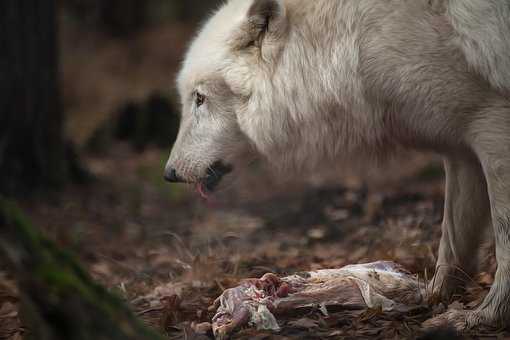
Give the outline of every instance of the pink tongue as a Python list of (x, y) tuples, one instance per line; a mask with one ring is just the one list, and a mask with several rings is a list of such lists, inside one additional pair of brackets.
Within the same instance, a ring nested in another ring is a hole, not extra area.
[(197, 183), (196, 188), (197, 191), (203, 199), (208, 200), (209, 197), (208, 196), (207, 190), (203, 184), (204, 183)]

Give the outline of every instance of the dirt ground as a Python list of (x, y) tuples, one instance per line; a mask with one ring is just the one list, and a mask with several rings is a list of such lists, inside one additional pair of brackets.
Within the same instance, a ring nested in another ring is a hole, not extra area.
[[(235, 286), (241, 279), (260, 276), (269, 272), (281, 275), (323, 268), (338, 268), (345, 265), (380, 260), (396, 261), (424, 280), (432, 276), (439, 238), (443, 199), (441, 162), (435, 157), (410, 154), (383, 167), (367, 166), (347, 169), (341, 165), (327, 172), (288, 175), (271, 173), (263, 164), (256, 164), (232, 176), (209, 201), (205, 201), (189, 187), (166, 184), (162, 179), (162, 169), (168, 152), (154, 149), (136, 155), (127, 145), (118, 144), (105, 155), (86, 157), (86, 163), (96, 179), (88, 185), (68, 188), (62, 195), (23, 203), (23, 207), (37, 225), (61, 245), (75, 252), (94, 278), (124, 298), (147, 323), (172, 339), (209, 338), (196, 333), (192, 325), (210, 321), (213, 314), (208, 308), (224, 289)], [(326, 317), (314, 310), (286, 316), (279, 320), (282, 331), (274, 334), (247, 329), (236, 335), (236, 339), (359, 338), (413, 338), (419, 335), (420, 323), (441, 310), (441, 306), (425, 307), (406, 314), (386, 314), (379, 311), (337, 311)], [(0, 273), (0, 339), (18, 339), (23, 332), (18, 316), (16, 289), (6, 273)], [(472, 307), (483, 297), (492, 281), (495, 265), (492, 256), (483, 255), (482, 273), (473, 279), (465, 293), (454, 297), (457, 305)], [(488, 338), (510, 336), (499, 330), (478, 330), (471, 336)]]

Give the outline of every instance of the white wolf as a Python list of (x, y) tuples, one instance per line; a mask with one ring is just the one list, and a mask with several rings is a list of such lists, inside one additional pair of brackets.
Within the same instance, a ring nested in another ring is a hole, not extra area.
[(494, 283), (488, 295), (477, 309), (466, 311), (451, 311), (430, 321), (430, 325), (447, 322), (461, 329), (481, 324), (508, 323), (510, 319), (510, 0), (230, 0), (211, 17), (191, 45), (178, 79), (178, 87), (182, 101), (182, 121), (179, 135), (165, 170), (167, 180), (175, 182), (195, 182), (204, 190), (212, 190), (224, 174), (234, 169), (236, 155), (251, 146), (273, 163), (312, 166), (329, 159), (357, 154), (383, 155), (398, 145), (436, 151), (444, 155), (446, 172), (446, 198), (442, 236), (433, 288), (435, 293), (447, 295), (456, 284), (457, 269), (471, 274), (476, 270), (475, 255), (484, 229), (491, 224), (494, 229), (498, 267)]

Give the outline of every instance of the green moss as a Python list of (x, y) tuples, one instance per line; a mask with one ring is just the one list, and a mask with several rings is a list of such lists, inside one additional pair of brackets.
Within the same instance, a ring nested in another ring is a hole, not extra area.
[(41, 340), (52, 339), (162, 339), (160, 336), (146, 328), (125, 305), (122, 300), (94, 282), (79, 265), (72, 255), (58, 248), (54, 243), (43, 237), (11, 202), (0, 199), (0, 222), (3, 227), (0, 236), (0, 250), (4, 252), (12, 262), (23, 298), (25, 319), (29, 320), (32, 338)]

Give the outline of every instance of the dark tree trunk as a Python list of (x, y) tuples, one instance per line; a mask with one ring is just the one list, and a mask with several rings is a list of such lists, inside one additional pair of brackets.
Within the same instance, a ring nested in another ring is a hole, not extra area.
[(0, 0), (0, 7), (0, 193), (17, 195), (38, 189), (58, 186), (64, 182), (66, 177), (66, 169), (62, 115), (59, 107), (56, 13), (56, 3), (52, 0)]

